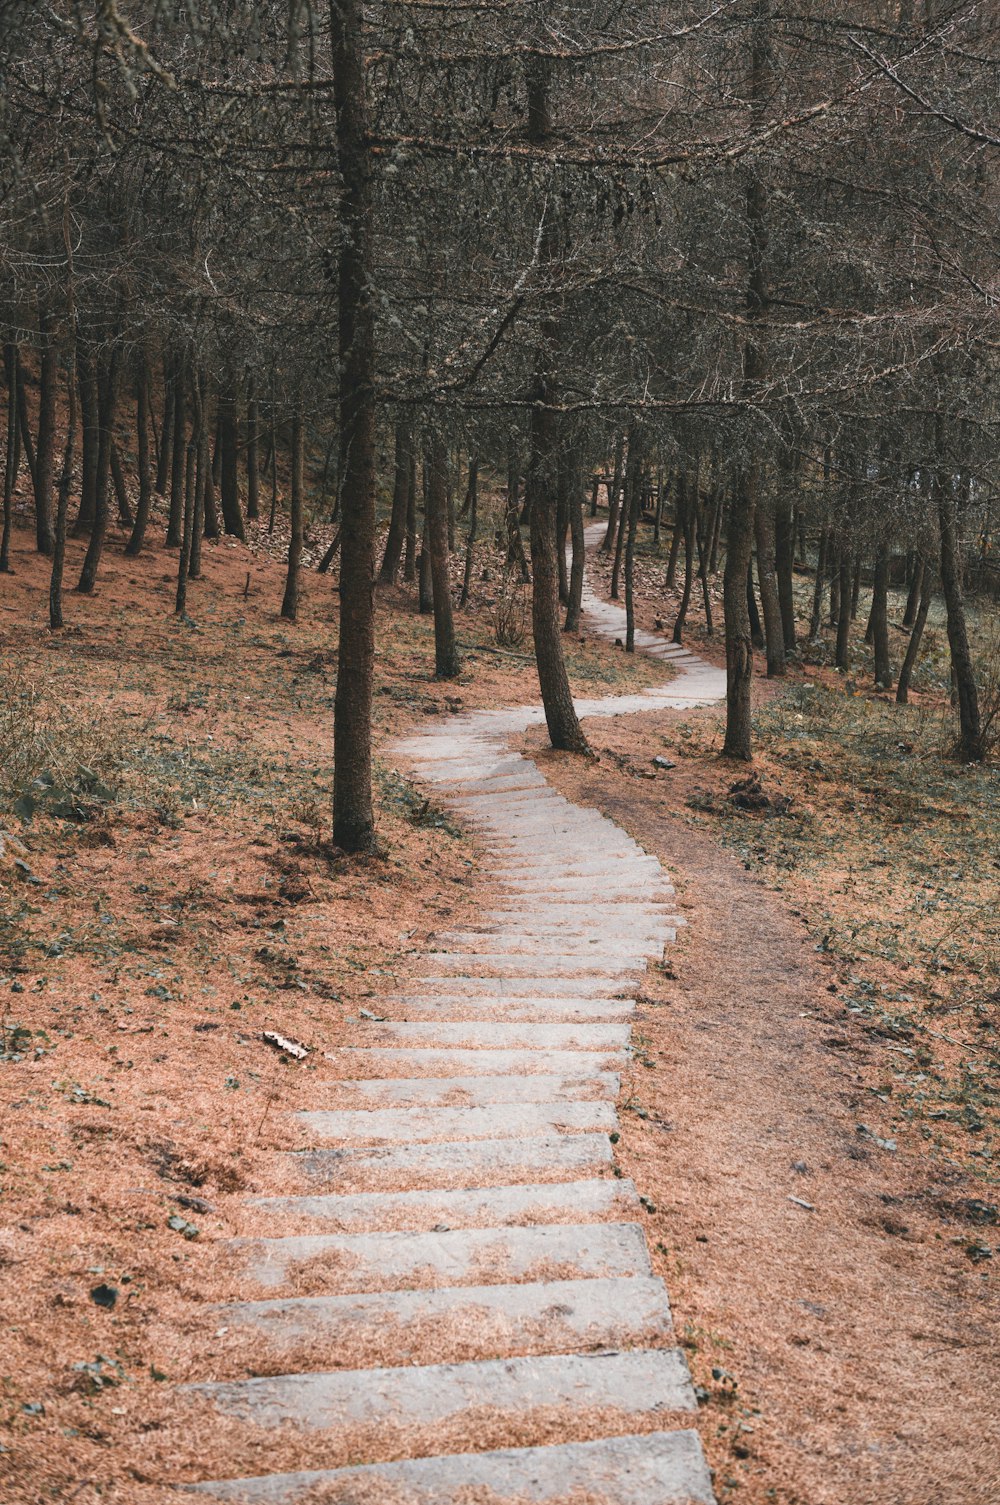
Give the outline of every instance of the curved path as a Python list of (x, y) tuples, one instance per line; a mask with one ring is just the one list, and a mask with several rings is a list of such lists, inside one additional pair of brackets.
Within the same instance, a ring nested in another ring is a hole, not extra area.
[[(695, 1402), (684, 1359), (674, 1344), (666, 1289), (652, 1273), (633, 1183), (614, 1174), (619, 1072), (628, 1059), (634, 982), (675, 936), (671, 886), (659, 863), (611, 821), (554, 793), (532, 760), (509, 748), (511, 738), (543, 718), (536, 707), (462, 715), (397, 743), (393, 753), (478, 833), (508, 897), (472, 930), (449, 933), (424, 961), (421, 991), (393, 1000), (400, 1018), (374, 1026), (372, 1047), (339, 1052), (351, 1107), (303, 1114), (317, 1148), (306, 1157), (307, 1194), (262, 1203), (278, 1227), (291, 1215), (314, 1232), (252, 1242), (250, 1280), (272, 1288), (269, 1299), (230, 1305), (226, 1322), (250, 1327), (262, 1346), (313, 1343), (306, 1372), (195, 1387), (208, 1405), (257, 1429), (290, 1422), (322, 1434), (322, 1461), (346, 1454), (344, 1465), (197, 1486), (215, 1498), (233, 1501), (403, 1501), (429, 1505), (475, 1500), (553, 1502), (577, 1495), (609, 1505), (709, 1505), (713, 1491), (693, 1419)], [(725, 673), (651, 634), (636, 633), (636, 646), (680, 671), (667, 685), (635, 695), (578, 702), (580, 715), (609, 717), (662, 707), (681, 709), (715, 701), (725, 694)], [(320, 1258), (339, 1260), (347, 1293), (320, 1297), (281, 1297), (289, 1272)], [(587, 625), (611, 638), (624, 635), (624, 612), (586, 588)], [(361, 1351), (367, 1341), (394, 1358), (378, 1367), (317, 1369), (316, 1354)], [(381, 1428), (383, 1462), (349, 1465), (359, 1450), (336, 1442), (360, 1426)], [(557, 1439), (527, 1448), (497, 1440)], [(414, 1435), (420, 1456), (398, 1459)], [(604, 524), (587, 530), (592, 550)]]

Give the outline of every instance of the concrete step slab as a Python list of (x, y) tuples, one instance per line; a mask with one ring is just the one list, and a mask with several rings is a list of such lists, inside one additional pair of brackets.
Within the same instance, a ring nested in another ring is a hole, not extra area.
[(495, 1103), (484, 1106), (421, 1106), (396, 1108), (299, 1111), (295, 1117), (314, 1141), (342, 1141), (413, 1144), (448, 1139), (502, 1138), (543, 1133), (585, 1130), (612, 1132), (618, 1124), (613, 1102), (595, 1100), (585, 1101)]
[(372, 1045), (398, 1044), (476, 1048), (485, 1052), (494, 1049), (535, 1049), (622, 1050), (628, 1046), (630, 1031), (627, 1024), (572, 1023), (428, 1022), (382, 1022), (372, 1026)]
[(525, 1227), (479, 1228), (422, 1232), (387, 1232), (350, 1235), (324, 1234), (228, 1241), (227, 1246), (257, 1284), (274, 1287), (286, 1284), (291, 1271), (308, 1279), (301, 1266), (320, 1265), (329, 1271), (339, 1291), (390, 1290), (421, 1280), (424, 1285), (503, 1284), (532, 1276), (542, 1278), (545, 1266), (558, 1267), (558, 1278), (651, 1275), (644, 1231), (638, 1223), (578, 1223)]
[(445, 1142), (368, 1148), (320, 1149), (289, 1154), (289, 1170), (314, 1188), (327, 1187), (346, 1191), (384, 1189), (405, 1190), (423, 1185), (450, 1186), (503, 1184), (528, 1180), (575, 1180), (609, 1169), (613, 1160), (610, 1140), (605, 1133), (573, 1134), (551, 1134), (520, 1138)]
[(639, 1202), (635, 1184), (628, 1178), (590, 1179), (471, 1188), (376, 1192), (348, 1195), (329, 1194), (256, 1198), (250, 1203), (263, 1217), (281, 1220), (280, 1226), (287, 1226), (287, 1219), (312, 1220), (327, 1231), (350, 1232), (405, 1230), (428, 1231), (443, 1224), (451, 1228), (501, 1225), (507, 1223), (525, 1225), (574, 1220), (632, 1218)]
[(307, 1496), (321, 1498), (325, 1505), (353, 1505), (361, 1500), (398, 1500), (409, 1505), (460, 1505), (484, 1492), (493, 1505), (561, 1505), (572, 1497), (601, 1505), (715, 1505), (711, 1479), (697, 1432), (692, 1428), (576, 1443), (442, 1456), (325, 1471), (313, 1471), (195, 1486), (211, 1497), (253, 1505), (293, 1505)]
[(484, 998), (477, 996), (441, 994), (426, 998), (400, 1000), (400, 1008), (409, 1020), (432, 1019), (459, 1021), (466, 1019), (492, 1019), (509, 1022), (621, 1022), (630, 1019), (635, 1010), (635, 1001), (630, 999), (512, 998)]
[(408, 1076), (519, 1075), (569, 1073), (584, 1075), (625, 1069), (629, 1060), (627, 1049), (621, 1045), (602, 1050), (542, 1049), (530, 1046), (515, 1049), (497, 1048), (486, 1051), (443, 1045), (439, 1046), (408, 1046), (344, 1047), (327, 1053), (327, 1058), (359, 1080), (395, 1073)]
[(592, 1354), (564, 1354), (468, 1363), (275, 1376), (225, 1383), (202, 1383), (185, 1387), (221, 1413), (261, 1427), (276, 1427), (290, 1423), (305, 1429), (329, 1431), (354, 1422), (435, 1425), (484, 1405), (522, 1419), (544, 1408), (560, 1407), (608, 1409), (627, 1415), (694, 1410), (695, 1402), (684, 1358), (675, 1348)]
[(326, 1092), (353, 1108), (416, 1107), (451, 1107), (474, 1108), (507, 1103), (552, 1103), (599, 1099), (616, 1100), (620, 1090), (620, 1076), (609, 1072), (595, 1075), (547, 1074), (519, 1077), (479, 1076), (405, 1079), (391, 1078), (360, 1080), (315, 1080), (309, 1085), (312, 1097)]
[(301, 1345), (335, 1341), (339, 1360), (366, 1347), (387, 1358), (374, 1360), (383, 1364), (418, 1363), (422, 1355), (434, 1354), (436, 1362), (461, 1362), (485, 1352), (495, 1358), (610, 1348), (662, 1345), (670, 1339), (673, 1327), (663, 1281), (651, 1276), (621, 1276), (462, 1286), (236, 1302), (211, 1309), (212, 1322), (233, 1333), (252, 1332), (255, 1346), (286, 1362)]

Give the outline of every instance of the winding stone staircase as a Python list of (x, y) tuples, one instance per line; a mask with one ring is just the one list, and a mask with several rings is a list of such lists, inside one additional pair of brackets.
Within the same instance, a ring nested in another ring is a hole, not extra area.
[[(628, 1060), (635, 980), (676, 936), (671, 886), (659, 863), (611, 821), (556, 794), (530, 759), (508, 748), (512, 738), (543, 718), (535, 707), (461, 715), (397, 743), (393, 755), (480, 837), (507, 897), (471, 930), (449, 933), (425, 960), (420, 990), (384, 1001), (393, 1018), (372, 1023), (370, 1046), (338, 1052), (337, 1109), (303, 1112), (315, 1149), (289, 1158), (297, 1193), (258, 1201), (275, 1227), (308, 1226), (310, 1233), (241, 1242), (249, 1282), (267, 1297), (228, 1305), (220, 1321), (249, 1330), (262, 1349), (292, 1352), (307, 1339), (311, 1363), (305, 1372), (193, 1386), (202, 1404), (255, 1429), (294, 1427), (327, 1440), (360, 1425), (385, 1429), (384, 1451), (361, 1463), (198, 1484), (193, 1489), (217, 1500), (249, 1502), (412, 1502), (416, 1505), (584, 1500), (612, 1505), (708, 1505), (715, 1498), (693, 1418), (695, 1402), (684, 1358), (673, 1342), (667, 1291), (652, 1273), (634, 1183), (615, 1174), (618, 1075)], [(635, 646), (678, 671), (661, 689), (577, 703), (581, 717), (604, 717), (714, 702), (725, 694), (725, 676), (687, 651), (639, 631)], [(305, 1297), (286, 1294), (292, 1270), (335, 1257), (347, 1293)], [(399, 1459), (397, 1438), (411, 1428), (462, 1436), (462, 1449)], [(625, 614), (586, 587), (583, 611), (590, 630), (623, 638)], [(372, 1340), (394, 1357), (377, 1368), (344, 1368), (342, 1356)], [(485, 1407), (492, 1437), (546, 1437), (541, 1446), (475, 1447)], [(456, 1350), (485, 1356), (439, 1363)], [(602, 527), (587, 529), (593, 549)]]

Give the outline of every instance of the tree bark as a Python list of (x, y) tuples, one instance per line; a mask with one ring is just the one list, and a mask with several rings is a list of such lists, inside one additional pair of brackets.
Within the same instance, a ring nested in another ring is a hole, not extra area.
[(571, 567), (569, 577), (568, 599), (564, 630), (568, 632), (579, 632), (585, 569), (585, 531), (583, 509), (583, 498), (578, 476), (571, 472), (567, 497), (571, 542)]
[(280, 614), (282, 618), (293, 622), (297, 620), (300, 592), (301, 560), (303, 545), (304, 487), (304, 422), (301, 399), (296, 402), (292, 420), (291, 465), (290, 533), (285, 589)]
[(755, 532), (757, 551), (757, 569), (764, 617), (767, 673), (768, 678), (784, 676), (786, 669), (783, 622), (775, 566), (774, 516), (769, 502), (763, 502), (757, 506), (755, 517)]
[(85, 594), (93, 593), (107, 529), (109, 506), (109, 487), (114, 420), (118, 387), (119, 353), (116, 345), (107, 361), (98, 384), (98, 449), (96, 475), (95, 515), (87, 550), (76, 591)]
[(818, 545), (817, 561), (809, 630), (809, 638), (814, 641), (818, 639), (820, 634), (829, 538), (829, 532), (825, 524), (821, 529)]
[(152, 492), (149, 435), (149, 370), (146, 358), (143, 354), (140, 359), (137, 381), (136, 416), (137, 454), (139, 493), (136, 514), (130, 538), (125, 550), (126, 556), (135, 557), (140, 553), (143, 544), (151, 510)]
[[(960, 725), (957, 752), (962, 762), (980, 762), (984, 754), (983, 735), (978, 686), (969, 644), (961, 580), (956, 501), (951, 473), (941, 469), (934, 476), (941, 547), (941, 580), (947, 615), (947, 629), (953, 670), (957, 691)], [(937, 422), (940, 449), (941, 418)]]
[(180, 547), (182, 543), (183, 511), (183, 499), (186, 459), (186, 434), (185, 381), (183, 365), (179, 359), (173, 369), (171, 388), (173, 395), (172, 441), (169, 492), (169, 505), (166, 544), (167, 548)]
[(796, 638), (794, 588), (795, 518), (791, 503), (781, 497), (777, 504), (775, 515), (775, 569), (785, 654), (794, 654), (796, 650)]
[(226, 534), (245, 542), (245, 530), (238, 492), (238, 453), (239, 445), (237, 404), (235, 394), (231, 391), (225, 391), (219, 397), (219, 442), (221, 450), (220, 497), (223, 525)]
[(917, 553), (912, 573), (902, 624), (903, 628), (912, 628), (914, 624), (923, 589), (923, 579), (927, 565), (926, 557), (922, 551)]
[(900, 704), (907, 704), (910, 685), (913, 673), (918, 662), (922, 638), (933, 594), (933, 572), (922, 554), (918, 564), (921, 581), (920, 596), (913, 623), (897, 686), (896, 701)]
[[(77, 417), (77, 378), (75, 366), (75, 352), (72, 346), (66, 374), (67, 422), (61, 470), (57, 494), (52, 563), (49, 592), (49, 615), (50, 629), (57, 630), (64, 626), (62, 595), (69, 494), (71, 487)], [(67, 233), (67, 253), (72, 271), (72, 257)], [(70, 301), (72, 314), (72, 291)]]
[(888, 546), (883, 545), (878, 548), (874, 570), (872, 606), (870, 617), (874, 650), (874, 666), (875, 684), (877, 688), (890, 689), (893, 683), (893, 676), (890, 655), (888, 612), (888, 591), (890, 563)]
[(98, 410), (97, 384), (92, 354), (84, 341), (79, 343), (77, 353), (77, 377), (79, 388), (80, 413), (82, 433), (81, 442), (81, 482), (80, 505), (73, 531), (75, 537), (82, 536), (92, 528), (96, 512), (97, 472), (100, 428)]
[(338, 259), (338, 337), (340, 364), (341, 512), (340, 633), (334, 723), (334, 841), (350, 852), (373, 850), (376, 843), (372, 796), (371, 729), (375, 635), (374, 601), (376, 565), (375, 380), (375, 329), (372, 302), (373, 268), (373, 228), (370, 164), (367, 145), (368, 113), (362, 0), (330, 0), (331, 39), (338, 162), (341, 176), (340, 219), (341, 242)]
[(165, 357), (163, 363), (163, 417), (157, 453), (155, 488), (157, 495), (164, 497), (166, 493), (170, 469), (173, 444), (173, 420), (174, 414), (173, 369), (172, 362)]
[(637, 433), (634, 429), (630, 434), (622, 517), (619, 523), (619, 537), (626, 535), (624, 563), (626, 624), (625, 652), (634, 654), (635, 642), (634, 575), (635, 550), (640, 508), (641, 486), (641, 466), (640, 447)]
[(851, 560), (846, 546), (841, 546), (838, 568), (838, 597), (839, 605), (835, 660), (836, 667), (846, 673), (850, 668), (850, 638), (851, 614), (849, 607), (851, 590)]
[(435, 635), (435, 678), (442, 680), (454, 679), (460, 674), (461, 666), (455, 640), (451, 595), (450, 560), (448, 533), (448, 452), (444, 439), (436, 433), (431, 436), (428, 453), (427, 538), (432, 586)]
[(608, 486), (608, 522), (604, 538), (598, 551), (607, 555), (615, 547), (619, 520), (621, 511), (621, 496), (624, 466), (624, 434), (619, 434), (616, 440), (614, 449), (612, 478)]
[(470, 456), (468, 479), (464, 509), (468, 517), (468, 526), (462, 589), (458, 609), (466, 608), (470, 597), (472, 575), (474, 566), (474, 555), (478, 529), (478, 478), (479, 460), (478, 456)]
[(412, 448), (412, 429), (408, 421), (398, 419), (395, 426), (395, 461), (393, 499), (389, 527), (378, 580), (379, 585), (395, 585), (405, 540), (410, 466), (410, 456)]
[(676, 644), (682, 644), (684, 626), (691, 599), (694, 583), (696, 515), (697, 499), (695, 488), (697, 484), (697, 472), (693, 486), (683, 472), (679, 478), (676, 529), (683, 532), (685, 548), (685, 566), (683, 590), (672, 632), (672, 641)]
[(4, 350), (7, 385), (7, 418), (4, 478), (2, 531), (0, 535), (0, 573), (10, 573), (10, 542), (12, 526), (12, 506), (18, 456), (18, 426), (17, 387), (19, 372), (19, 364), (16, 347), (8, 345)]
[(54, 544), (52, 514), (52, 498), (56, 435), (57, 355), (51, 319), (45, 311), (39, 313), (39, 329), (41, 340), (41, 351), (39, 373), (39, 406), (35, 470), (36, 544), (38, 551), (45, 556), (51, 556)]
[(412, 584), (416, 579), (416, 453), (411, 436), (407, 485), (403, 577), (404, 582)]
[(246, 441), (247, 505), (247, 519), (256, 521), (259, 517), (260, 478), (259, 473), (259, 411), (251, 379), (247, 400)]
[(110, 454), (111, 477), (115, 494), (118, 512), (119, 523), (123, 530), (132, 530), (135, 520), (130, 506), (120, 453), (116, 442), (112, 439)]
[(752, 560), (755, 477), (752, 472), (739, 478), (729, 509), (723, 590), (727, 669), (727, 712), (723, 756), (747, 762), (752, 760), (752, 718), (751, 705), (753, 653), (747, 586)]

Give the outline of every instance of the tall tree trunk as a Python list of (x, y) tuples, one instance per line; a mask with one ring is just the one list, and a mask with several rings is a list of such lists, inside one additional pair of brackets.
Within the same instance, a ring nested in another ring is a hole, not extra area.
[(253, 381), (251, 377), (247, 399), (246, 440), (247, 508), (247, 519), (255, 521), (259, 518), (260, 505), (259, 448), (259, 411)]
[(559, 598), (561, 604), (568, 605), (569, 597), (569, 585), (567, 563), (567, 545), (569, 528), (568, 467), (565, 454), (561, 454), (558, 469), (557, 492), (557, 558)]
[[(62, 597), (69, 494), (71, 487), (77, 417), (77, 380), (74, 343), (71, 347), (66, 375), (67, 421), (61, 471), (57, 494), (53, 550), (49, 594), (49, 621), (51, 630), (61, 629), (64, 624)], [(72, 278), (72, 254), (67, 232), (67, 253)], [(74, 322), (72, 288), (71, 282), (70, 299), (71, 327)]]
[(568, 504), (572, 554), (567, 607), (564, 630), (570, 633), (579, 631), (585, 570), (585, 531), (583, 509), (583, 499), (579, 476), (571, 471), (567, 500)]
[(394, 585), (397, 576), (405, 537), (411, 450), (412, 446), (412, 429), (408, 421), (398, 419), (395, 426), (395, 461), (393, 499), (389, 527), (378, 580), (379, 585)]
[(183, 513), (183, 500), (186, 458), (186, 439), (185, 376), (183, 364), (179, 358), (173, 370), (172, 385), (174, 404), (172, 424), (172, 450), (170, 475), (169, 507), (166, 546), (180, 548), (182, 543)]
[[(507, 567), (517, 566), (522, 582), (526, 584), (530, 579), (520, 528), (519, 509), (519, 458), (516, 450), (512, 445), (508, 455), (508, 483), (505, 516), (507, 539)], [(528, 506), (528, 492), (526, 487), (525, 494), (525, 505)]]
[(664, 590), (669, 591), (675, 588), (681, 540), (683, 535), (686, 500), (684, 473), (681, 467), (674, 473), (672, 489), (674, 498), (673, 508), (674, 512), (671, 541), (664, 583)]
[(598, 509), (599, 485), (599, 476), (595, 473), (592, 478), (589, 515), (592, 519), (597, 517)]
[(727, 669), (727, 712), (723, 756), (743, 761), (752, 760), (752, 695), (753, 649), (747, 587), (751, 569), (753, 542), (753, 521), (756, 478), (752, 471), (738, 479), (729, 507), (723, 589)]
[(873, 598), (870, 618), (874, 648), (874, 666), (876, 688), (888, 689), (892, 687), (893, 677), (890, 654), (888, 611), (888, 593), (890, 562), (888, 546), (882, 544), (877, 551), (873, 582)]
[(146, 356), (141, 354), (137, 378), (136, 422), (139, 493), (136, 514), (130, 538), (125, 550), (126, 556), (135, 557), (140, 553), (143, 544), (151, 510), (152, 492), (151, 461), (149, 439), (149, 371)]
[(76, 588), (78, 593), (89, 594), (94, 589), (107, 529), (109, 506), (109, 487), (114, 420), (118, 386), (119, 354), (116, 345), (101, 372), (98, 387), (98, 414), (99, 434), (96, 485), (96, 508), (92, 530), (79, 581)]
[(919, 563), (919, 570), (921, 581), (920, 596), (912, 627), (897, 686), (896, 701), (900, 704), (907, 704), (910, 685), (919, 656), (922, 638), (933, 594), (933, 572), (925, 558), (921, 556)]
[(191, 553), (194, 528), (195, 496), (197, 481), (196, 469), (197, 455), (197, 410), (196, 408), (187, 441), (185, 460), (185, 479), (182, 524), (182, 540), (179, 554), (175, 598), (175, 616), (185, 617)]
[(851, 595), (851, 557), (845, 545), (840, 550), (838, 573), (838, 598), (839, 602), (838, 627), (836, 643), (835, 664), (838, 669), (846, 673), (850, 668), (850, 638), (851, 614), (849, 607)]
[(412, 585), (416, 579), (416, 451), (411, 439), (407, 485), (405, 537), (404, 546), (403, 581)]
[(706, 634), (710, 637), (714, 635), (714, 622), (708, 572), (708, 555), (711, 531), (714, 525), (714, 516), (718, 503), (713, 491), (707, 509), (699, 509), (696, 532), (698, 556), (698, 578), (701, 585), (703, 604), (706, 622)]
[(375, 330), (372, 303), (373, 267), (373, 227), (370, 167), (367, 143), (368, 117), (363, 0), (331, 0), (331, 39), (338, 156), (341, 182), (338, 275), (338, 334), (341, 380), (340, 391), (342, 557), (340, 577), (341, 610), (334, 726), (334, 841), (347, 851), (367, 851), (375, 846), (371, 758), (371, 719), (375, 639), (374, 595), (376, 566), (375, 377)]
[(625, 434), (619, 433), (614, 446), (612, 477), (608, 487), (608, 523), (604, 538), (600, 546), (600, 553), (608, 554), (616, 545), (619, 518), (621, 513), (621, 495), (623, 482)]
[(39, 312), (39, 328), (41, 339), (41, 351), (39, 373), (39, 401), (35, 477), (36, 546), (41, 555), (50, 556), (54, 545), (52, 515), (52, 497), (56, 434), (57, 353), (50, 316), (44, 310)]
[(135, 520), (130, 506), (120, 453), (116, 442), (112, 439), (110, 455), (111, 476), (116, 499), (119, 522), (122, 529), (132, 530)]
[(301, 558), (303, 549), (304, 485), (304, 424), (301, 397), (295, 403), (292, 421), (291, 466), (290, 533), (285, 591), (280, 612), (281, 617), (294, 622), (297, 618), (300, 592)]
[(206, 518), (211, 467), (210, 456), (208, 410), (208, 385), (204, 371), (194, 370), (192, 374), (192, 389), (196, 404), (197, 444), (195, 501), (188, 579), (200, 579), (202, 572), (202, 541), (208, 530)]
[(462, 589), (458, 609), (463, 609), (468, 605), (470, 594), (478, 527), (478, 479), (479, 459), (477, 454), (470, 457), (466, 497), (463, 511), (467, 513), (468, 524)]
[(683, 531), (685, 548), (685, 569), (683, 590), (672, 632), (672, 642), (681, 645), (687, 613), (690, 605), (694, 581), (697, 492), (698, 479), (696, 468), (694, 484), (690, 483), (686, 475), (681, 475), (678, 490), (677, 515), (677, 528)]
[(461, 667), (455, 640), (451, 595), (450, 556), (448, 537), (448, 451), (443, 437), (434, 432), (430, 439), (428, 455), (427, 520), (427, 538), (432, 582), (435, 637), (435, 677), (440, 680), (454, 679), (459, 675)]
[(173, 362), (166, 356), (163, 362), (163, 417), (158, 447), (155, 483), (155, 490), (158, 496), (163, 498), (166, 494), (172, 459), (173, 443), (174, 394), (173, 387)]
[(221, 450), (220, 495), (224, 532), (245, 542), (245, 528), (239, 500), (238, 485), (238, 456), (239, 444), (237, 404), (235, 394), (230, 390), (221, 394), (219, 400), (219, 439)]
[[(984, 753), (982, 724), (977, 681), (969, 644), (961, 580), (956, 502), (951, 472), (941, 469), (934, 476), (941, 545), (941, 580), (947, 615), (947, 627), (953, 673), (957, 689), (960, 727), (957, 751), (961, 761), (968, 763), (981, 761)], [(938, 418), (939, 449), (943, 448), (941, 441), (942, 420)]]
[(758, 575), (764, 617), (767, 671), (768, 678), (784, 676), (786, 669), (783, 623), (775, 567), (774, 519), (770, 501), (762, 501), (756, 509), (755, 524)]
[(2, 532), (0, 532), (0, 573), (10, 573), (10, 542), (12, 526), (12, 507), (18, 457), (18, 425), (17, 388), (19, 372), (19, 365), (16, 347), (7, 345), (4, 350), (7, 385), (7, 413), (6, 446), (4, 476)]
[(624, 562), (626, 627), (625, 652), (634, 653), (635, 637), (634, 567), (636, 539), (640, 509), (642, 472), (639, 437), (635, 429), (630, 432), (622, 517), (619, 523), (619, 537), (624, 535), (626, 540)]
[(759, 609), (757, 602), (752, 564), (747, 574), (746, 587), (747, 607), (750, 624), (752, 642), (755, 649), (762, 650), (765, 646), (765, 637)]
[(93, 355), (86, 342), (78, 343), (77, 366), (82, 434), (81, 441), (81, 482), (80, 505), (73, 531), (74, 536), (78, 537), (88, 532), (93, 526), (96, 510), (97, 473), (100, 438), (97, 385)]
[(815, 641), (820, 637), (825, 580), (829, 542), (829, 531), (825, 525), (821, 529), (818, 544), (818, 550), (809, 633), (810, 640)]
[(914, 562), (902, 624), (903, 628), (913, 628), (919, 603), (922, 597), (923, 579), (927, 564), (926, 557), (923, 551), (919, 551)]
[(775, 569), (784, 648), (786, 654), (794, 654), (796, 649), (794, 582), (795, 519), (791, 503), (783, 498), (779, 498), (775, 513)]
[(425, 453), (422, 462), (422, 488), (423, 514), (420, 550), (417, 563), (418, 597), (418, 608), (421, 615), (431, 615), (434, 607), (429, 532), (429, 506), (428, 502), (429, 484), (428, 461)]
[[(587, 751), (587, 743), (577, 717), (563, 655), (558, 593), (557, 532), (559, 437), (554, 406), (560, 343), (560, 306), (558, 294), (549, 294), (542, 305), (530, 427), (530, 453), (526, 491), (529, 510), (532, 592), (532, 621), (536, 662), (549, 737), (554, 748), (578, 752)], [(533, 148), (546, 148), (552, 131), (549, 61), (537, 56), (527, 64), (528, 141)], [(542, 281), (557, 274), (560, 260), (557, 199), (550, 197), (545, 206), (538, 253), (539, 271)]]

